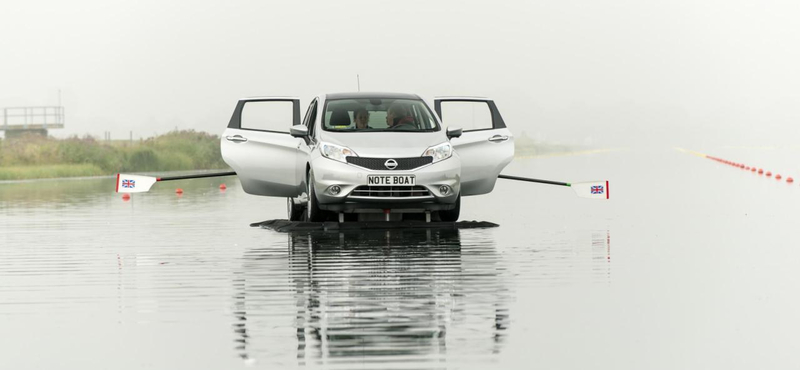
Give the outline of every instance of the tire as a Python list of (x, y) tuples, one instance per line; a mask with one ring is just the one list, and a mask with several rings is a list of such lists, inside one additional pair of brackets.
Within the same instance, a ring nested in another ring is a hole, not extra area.
[(307, 222), (322, 222), (326, 220), (326, 215), (324, 211), (319, 208), (318, 202), (314, 188), (314, 178), (313, 171), (310, 171), (308, 177), (308, 182), (307, 180), (308, 188), (307, 190), (308, 198), (306, 217)]
[(459, 194), (455, 203), (455, 207), (450, 210), (439, 211), (439, 218), (444, 222), (456, 222), (460, 215), (460, 202), (461, 198), (460, 194)]
[(301, 221), (304, 215), (303, 208), (296, 205), (293, 198), (287, 198), (287, 215), (289, 221)]

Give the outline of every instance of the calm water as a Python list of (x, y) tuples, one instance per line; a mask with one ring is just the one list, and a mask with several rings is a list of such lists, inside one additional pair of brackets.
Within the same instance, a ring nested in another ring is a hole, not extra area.
[[(285, 217), (283, 200), (246, 196), (233, 178), (157, 184), (149, 194), (135, 194), (127, 203), (113, 192), (113, 179), (43, 181), (0, 184), (0, 368), (154, 369), (317, 368), (529, 368), (558, 369), (798, 368), (800, 304), (796, 291), (800, 283), (800, 242), (795, 231), (800, 220), (800, 171), (797, 151), (756, 148), (712, 148), (706, 152), (746, 163), (751, 158), (797, 179), (792, 186), (668, 148), (516, 160), (504, 173), (566, 181), (611, 180), (611, 202), (575, 198), (571, 189), (501, 181), (491, 195), (463, 199), (462, 219), (488, 220), (502, 225), (495, 229), (348, 233), (280, 233), (249, 227), (251, 222)], [(176, 186), (185, 189), (182, 197), (173, 193)], [(229, 190), (217, 190), (224, 181)]]

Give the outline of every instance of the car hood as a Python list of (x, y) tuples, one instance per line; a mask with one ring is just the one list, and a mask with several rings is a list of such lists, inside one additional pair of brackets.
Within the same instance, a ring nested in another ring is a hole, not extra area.
[(377, 157), (381, 158), (402, 157), (420, 157), (426, 149), (434, 145), (447, 141), (446, 135), (441, 131), (438, 132), (418, 132), (414, 133), (392, 132), (381, 132), (369, 133), (365, 132), (349, 133), (338, 133), (326, 132), (321, 135), (321, 140), (328, 143), (335, 144), (347, 147), (354, 151), (361, 157)]

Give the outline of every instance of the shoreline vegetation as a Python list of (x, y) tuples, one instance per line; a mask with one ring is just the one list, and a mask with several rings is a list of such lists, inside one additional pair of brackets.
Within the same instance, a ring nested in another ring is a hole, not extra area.
[(219, 136), (191, 130), (169, 132), (163, 135), (137, 141), (120, 140), (114, 141), (102, 141), (89, 136), (60, 139), (33, 135), (0, 140), (0, 180), (19, 180), (53, 178), (97, 176), (107, 176), (122, 172), (172, 171), (192, 170), (228, 169), (221, 157), (220, 152)]
[[(17, 138), (0, 140), (0, 181), (77, 177), (110, 176), (120, 172), (141, 172), (208, 170), (215, 169), (230, 170), (221, 158), (219, 140), (219, 136), (190, 130), (168, 132), (162, 135), (137, 141), (120, 140), (106, 141), (87, 136), (80, 138), (76, 136), (64, 139), (31, 135)], [(564, 154), (584, 149), (566, 145), (541, 142), (530, 138), (524, 132), (515, 138), (515, 157), (532, 157)]]

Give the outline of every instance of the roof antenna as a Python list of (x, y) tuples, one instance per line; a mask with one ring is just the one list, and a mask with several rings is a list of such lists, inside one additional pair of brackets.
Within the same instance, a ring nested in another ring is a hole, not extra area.
[(357, 82), (358, 90), (360, 93), (360, 77), (357, 73)]

